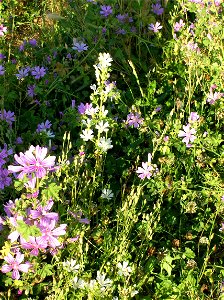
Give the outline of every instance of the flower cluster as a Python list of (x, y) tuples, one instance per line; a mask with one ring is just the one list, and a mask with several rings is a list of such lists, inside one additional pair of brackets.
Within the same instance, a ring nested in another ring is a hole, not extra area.
[[(50, 211), (54, 203), (52, 199), (48, 200), (44, 207), (36, 198), (33, 206), (26, 209), (26, 214), (20, 215), (18, 212), (18, 207), (21, 203), (22, 199), (18, 199), (14, 202), (10, 200), (4, 207), (6, 215), (3, 219), (4, 221), (4, 225), (8, 225), (11, 232), (8, 237), (11, 242), (11, 252), (16, 254), (15, 258), (10, 254), (4, 257), (4, 260), (9, 264), (3, 265), (1, 270), (3, 273), (7, 273), (13, 270), (12, 277), (14, 279), (19, 279), (20, 277), (19, 271), (27, 272), (32, 265), (28, 262), (21, 264), (24, 259), (24, 255), (20, 251), (24, 252), (32, 256), (38, 256), (41, 252), (44, 253), (49, 252), (53, 255), (57, 254), (58, 249), (62, 247), (59, 237), (66, 234), (66, 224), (61, 224), (57, 226), (59, 219), (58, 213)], [(33, 235), (29, 233), (29, 228), (32, 228)], [(25, 233), (23, 228), (28, 229)]]

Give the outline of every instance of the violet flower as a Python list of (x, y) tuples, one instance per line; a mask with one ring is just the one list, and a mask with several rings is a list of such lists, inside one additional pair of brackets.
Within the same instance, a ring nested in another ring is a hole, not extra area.
[(21, 80), (22, 79), (28, 76), (30, 71), (30, 67), (23, 67), (25, 68), (21, 68), (16, 75), (17, 79)]
[(9, 171), (6, 169), (4, 169), (0, 168), (0, 189), (2, 189), (2, 190), (7, 186), (8, 186), (12, 183), (12, 179), (7, 175), (9, 175)]
[(14, 257), (9, 253), (6, 257), (5, 255), (4, 259), (8, 264), (3, 265), (1, 269), (1, 270), (3, 273), (7, 273), (12, 271), (12, 278), (17, 280), (20, 278), (20, 274), (19, 271), (27, 273), (29, 269), (31, 266), (29, 262), (24, 263), (26, 264), (21, 264), (24, 259), (24, 254), (21, 254), (20, 252), (16, 252), (16, 257)]
[(157, 15), (162, 15), (164, 11), (164, 8), (160, 6), (162, 5), (159, 3), (155, 3), (157, 4), (152, 4), (152, 11)]
[(113, 13), (112, 7), (110, 5), (106, 6), (108, 5), (101, 5), (100, 8), (101, 8), (100, 15), (106, 18), (111, 14)]
[(0, 113), (0, 119), (5, 121), (11, 126), (12, 126), (12, 122), (16, 121), (15, 120), (15, 116), (14, 112), (8, 111), (7, 112), (4, 108), (3, 113), (1, 110)]
[(38, 205), (38, 207), (34, 210), (30, 210), (30, 216), (34, 219), (39, 219), (47, 222), (53, 220), (57, 222), (59, 219), (58, 213), (53, 212), (49, 212), (52, 207), (54, 203), (52, 199), (48, 201), (46, 206)]
[(47, 121), (40, 123), (42, 124), (38, 124), (36, 132), (37, 131), (39, 133), (43, 131), (46, 131), (46, 129), (50, 129), (52, 125), (50, 121), (49, 120), (45, 120)]
[(0, 65), (0, 76), (3, 76), (5, 73), (5, 69), (3, 65)]
[(32, 77), (33, 75), (35, 79), (39, 79), (45, 76), (46, 74), (46, 69), (43, 67), (36, 66), (32, 69), (31, 73)]
[(29, 97), (33, 98), (36, 94), (35, 91), (36, 85), (29, 85), (27, 89), (27, 93)]
[(73, 50), (77, 50), (80, 54), (80, 52), (88, 50), (88, 47), (85, 43), (81, 42), (75, 42), (73, 47), (72, 48)]
[(127, 124), (130, 126), (132, 126), (133, 124), (134, 128), (137, 128), (143, 123), (144, 119), (139, 116), (142, 116), (138, 113), (129, 113), (127, 116)]

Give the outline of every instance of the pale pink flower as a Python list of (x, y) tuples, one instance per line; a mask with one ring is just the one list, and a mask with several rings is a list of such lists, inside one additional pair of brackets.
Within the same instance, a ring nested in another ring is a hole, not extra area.
[(15, 258), (9, 253), (6, 257), (5, 255), (4, 259), (8, 264), (3, 265), (1, 269), (1, 270), (3, 273), (7, 273), (12, 271), (12, 278), (18, 280), (20, 277), (19, 271), (27, 273), (30, 267), (31, 266), (29, 262), (24, 263), (26, 264), (21, 264), (21, 263), (24, 259), (24, 254), (22, 254), (19, 252), (18, 251)]

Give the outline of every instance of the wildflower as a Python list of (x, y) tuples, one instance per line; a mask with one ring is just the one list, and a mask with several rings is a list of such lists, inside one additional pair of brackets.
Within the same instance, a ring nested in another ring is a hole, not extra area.
[(112, 142), (110, 138), (106, 139), (107, 138), (104, 137), (100, 138), (100, 139), (97, 145), (103, 152), (107, 152), (109, 149), (113, 148), (113, 145), (110, 143)]
[(151, 164), (151, 161), (152, 157), (151, 153), (148, 153), (148, 161), (146, 162), (142, 162), (142, 167), (138, 167), (137, 171), (135, 172), (139, 174), (138, 177), (141, 179), (149, 178), (148, 179), (152, 176), (152, 175), (157, 173), (158, 171), (157, 165), (153, 164), (155, 165)]
[(157, 15), (162, 15), (164, 11), (164, 8), (160, 6), (162, 5), (158, 3), (155, 4), (152, 4), (152, 11)]
[(113, 13), (112, 8), (109, 4), (108, 6), (106, 5), (101, 5), (100, 8), (101, 8), (100, 15), (104, 17), (108, 17), (109, 15)]
[(36, 95), (35, 91), (36, 85), (29, 85), (27, 91), (28, 96), (32, 98)]
[(46, 131), (46, 129), (50, 129), (50, 128), (52, 125), (50, 121), (49, 120), (45, 120), (47, 121), (40, 123), (42, 124), (38, 124), (36, 131), (39, 133), (43, 131)]
[(109, 128), (109, 123), (107, 122), (103, 123), (105, 122), (101, 121), (94, 127), (100, 132), (98, 133), (108, 132)]
[(118, 275), (127, 277), (128, 276), (129, 276), (132, 271), (132, 269), (129, 265), (128, 267), (128, 262), (126, 261), (124, 261), (122, 265), (120, 262), (117, 264), (118, 270), (119, 268), (118, 273)]
[(8, 178), (9, 172), (7, 169), (4, 169), (0, 168), (0, 189), (4, 190), (3, 189), (6, 187), (4, 186), (9, 186), (12, 182), (12, 180), (9, 176)]
[(187, 126), (183, 126), (183, 130), (180, 130), (178, 136), (181, 137), (185, 137), (181, 141), (185, 143), (187, 147), (191, 147), (192, 145), (188, 142), (194, 142), (194, 141), (196, 138), (197, 137), (193, 134), (196, 134), (196, 130), (195, 129), (190, 127), (190, 124), (185, 125)]
[(45, 251), (43, 250), (47, 248), (47, 245), (48, 247), (47, 241), (43, 240), (39, 241), (34, 237), (30, 236), (28, 242), (24, 239), (22, 238), (20, 238), (20, 243), (22, 247), (22, 248), (27, 249), (32, 249), (29, 253), (30, 255), (37, 256), (39, 255), (39, 250)]
[(161, 28), (162, 30), (162, 27), (160, 23), (158, 22), (157, 21), (154, 25), (153, 23), (149, 24), (148, 29), (154, 32), (155, 33), (159, 31)]
[(113, 190), (107, 189), (104, 188), (102, 191), (101, 197), (104, 199), (111, 200), (112, 199), (114, 195), (112, 191)]
[(99, 55), (99, 59), (98, 57), (99, 61), (100, 69), (105, 68), (107, 68), (111, 66), (111, 63), (113, 60), (110, 55), (109, 53), (100, 53)]
[(75, 108), (75, 104), (76, 102), (73, 98), (71, 106), (73, 110)]
[(93, 130), (89, 129), (86, 129), (82, 131), (82, 135), (81, 133), (80, 136), (84, 141), (92, 140), (94, 138), (93, 134)]
[(25, 47), (25, 46), (27, 42), (24, 40), (22, 44), (19, 46), (19, 50), (20, 52), (24, 51)]
[(4, 66), (0, 65), (0, 76), (3, 76), (5, 74), (5, 70)]
[(121, 14), (117, 15), (116, 17), (119, 22), (123, 24), (125, 23), (129, 23), (133, 22), (133, 19), (130, 17), (129, 17), (128, 13), (124, 14), (123, 15)]
[(118, 28), (116, 31), (116, 35), (117, 34), (125, 35), (126, 34), (126, 30), (122, 28)]
[(66, 231), (65, 230), (67, 226), (66, 224), (61, 224), (59, 227), (55, 228), (56, 222), (55, 220), (51, 220), (50, 222), (45, 220), (41, 220), (39, 225), (38, 227), (40, 228), (42, 236), (38, 237), (36, 237), (36, 241), (40, 244), (47, 242), (50, 247), (54, 249), (55, 248), (61, 245), (57, 238), (58, 236), (65, 235)]
[(59, 219), (58, 213), (53, 212), (49, 212), (52, 207), (54, 203), (52, 199), (50, 199), (46, 204), (45, 206), (39, 205), (38, 206), (35, 210), (30, 209), (30, 218), (35, 219), (37, 219), (42, 220), (47, 222), (48, 221), (55, 220), (57, 222)]
[(86, 224), (90, 224), (90, 220), (86, 218), (81, 218), (82, 214), (82, 212), (80, 211), (76, 213), (73, 212), (69, 210), (68, 213), (80, 223)]
[(192, 259), (191, 259), (187, 261), (186, 267), (190, 269), (194, 269), (197, 265), (196, 261)]
[(223, 97), (224, 97), (224, 93), (216, 92), (213, 93), (212, 89), (210, 89), (210, 94), (208, 96), (207, 101), (206, 99), (207, 103), (208, 103), (212, 105), (218, 100)]
[(197, 121), (200, 117), (196, 112), (191, 112), (189, 117), (188, 120), (189, 122), (193, 122)]
[(79, 280), (77, 276), (75, 276), (72, 281), (73, 283), (73, 288), (76, 289), (81, 288), (79, 289), (84, 289), (86, 286), (86, 282), (84, 280), (80, 279)]
[(27, 42), (32, 46), (35, 47), (37, 46), (37, 40), (35, 39), (31, 39)]
[(85, 43), (81, 42), (75, 42), (73, 47), (72, 48), (73, 50), (77, 50), (80, 54), (80, 52), (88, 50), (88, 47)]
[(80, 270), (80, 265), (78, 264), (76, 264), (76, 260), (71, 259), (71, 261), (62, 262), (63, 267), (69, 272), (74, 272), (74, 273), (78, 272), (79, 268)]
[(54, 166), (55, 162), (55, 156), (50, 156), (46, 157), (47, 153), (47, 148), (43, 147), (41, 148), (39, 145), (35, 147), (34, 146), (30, 146), (29, 150), (24, 153), (20, 152), (19, 156), (15, 154), (14, 157), (16, 161), (21, 165), (17, 166), (13, 166), (11, 164), (8, 168), (9, 171), (14, 173), (18, 172), (22, 172), (18, 175), (18, 178), (23, 178), (25, 174), (26, 175), (33, 174), (38, 178), (41, 178), (45, 176), (48, 170)]
[(127, 116), (127, 122), (129, 126), (135, 125), (134, 126), (134, 128), (138, 128), (140, 124), (141, 125), (143, 123), (144, 119), (139, 117), (142, 116), (138, 113), (129, 113)]
[(0, 60), (4, 60), (6, 57), (4, 54), (0, 53)]
[(112, 285), (112, 279), (111, 281), (108, 277), (106, 280), (106, 274), (101, 274), (100, 271), (97, 271), (97, 275), (96, 279), (99, 285), (100, 285), (100, 289), (102, 292), (106, 290), (106, 289), (111, 287)]
[(14, 112), (8, 111), (7, 112), (4, 108), (3, 112), (3, 114), (1, 110), (0, 113), (0, 119), (6, 121), (10, 126), (13, 124), (11, 123), (15, 121), (15, 117)]
[(181, 28), (184, 27), (185, 24), (181, 18), (178, 23), (177, 21), (174, 25), (174, 32), (176, 32), (180, 31)]
[(36, 66), (32, 69), (31, 73), (32, 77), (33, 75), (35, 79), (39, 79), (45, 76), (46, 74), (46, 69), (43, 67)]
[(17, 251), (15, 259), (10, 253), (8, 255), (4, 257), (4, 259), (8, 264), (3, 265), (1, 269), (1, 270), (3, 273), (7, 273), (12, 271), (12, 279), (17, 279), (17, 281), (20, 277), (19, 271), (27, 273), (30, 267), (30, 263), (26, 262), (25, 264), (21, 264), (21, 263), (24, 259), (24, 254), (21, 254), (19, 251), (18, 253)]
[(0, 37), (3, 37), (4, 35), (7, 31), (7, 27), (5, 27), (2, 23), (0, 26)]
[(20, 69), (16, 75), (17, 79), (21, 80), (22, 79), (28, 76), (29, 75), (30, 67), (26, 67), (21, 69)]

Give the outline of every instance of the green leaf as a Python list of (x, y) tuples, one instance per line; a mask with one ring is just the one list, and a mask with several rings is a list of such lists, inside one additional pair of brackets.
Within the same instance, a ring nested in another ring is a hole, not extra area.
[(61, 187), (57, 185), (55, 184), (57, 183), (50, 183), (47, 189), (46, 189), (42, 191), (42, 195), (43, 195), (48, 199), (52, 198), (55, 199), (59, 199), (59, 192), (61, 189)]
[(38, 228), (34, 225), (31, 226), (26, 224), (24, 221), (20, 220), (18, 220), (17, 223), (18, 225), (17, 230), (25, 240), (28, 240), (30, 236), (37, 237), (37, 236), (41, 236), (41, 232), (39, 228)]
[(38, 270), (37, 269), (37, 274), (41, 276), (40, 277), (44, 279), (44, 278), (53, 274), (53, 265), (47, 264), (46, 263), (43, 267)]

